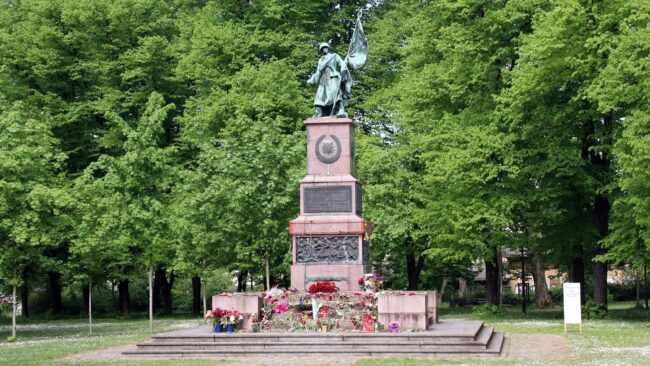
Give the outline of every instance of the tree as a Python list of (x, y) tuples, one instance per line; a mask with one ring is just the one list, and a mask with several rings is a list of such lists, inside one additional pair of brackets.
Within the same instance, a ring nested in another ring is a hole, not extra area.
[(53, 137), (49, 117), (45, 114), (35, 114), (27, 104), (15, 103), (0, 113), (0, 153), (3, 157), (0, 162), (0, 276), (9, 279), (9, 283), (13, 288), (13, 309), (12, 336), (16, 337), (16, 318), (17, 288), (21, 283), (21, 276), (26, 265), (40, 261), (44, 250), (58, 240), (56, 228), (51, 228), (52, 220), (62, 220), (66, 218), (60, 211), (70, 203), (66, 198), (65, 191), (61, 190), (57, 184), (60, 178), (58, 174), (65, 157), (58, 148), (58, 141)]
[(126, 138), (123, 146), (124, 154), (114, 157), (103, 154), (96, 163), (92, 163), (78, 179), (79, 190), (84, 193), (89, 202), (82, 205), (82, 224), (79, 228), (79, 237), (78, 242), (80, 254), (91, 254), (97, 243), (101, 243), (110, 256), (109, 270), (118, 271), (135, 258), (148, 270), (149, 282), (150, 326), (153, 330), (153, 272), (160, 265), (172, 269), (173, 243), (168, 227), (171, 213), (168, 209), (171, 191), (175, 181), (175, 170), (173, 165), (174, 151), (172, 147), (162, 147), (161, 142), (164, 133), (163, 124), (170, 110), (174, 108), (173, 104), (165, 104), (162, 96), (157, 93), (152, 93), (147, 104), (147, 108), (137, 122), (124, 120), (115, 114), (107, 116), (121, 128)]

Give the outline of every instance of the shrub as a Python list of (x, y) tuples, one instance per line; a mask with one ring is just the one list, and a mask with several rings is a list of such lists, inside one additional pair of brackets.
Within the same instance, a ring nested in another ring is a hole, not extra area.
[(472, 307), (472, 315), (477, 318), (481, 319), (498, 318), (502, 318), (505, 314), (504, 310), (499, 307), (495, 305), (486, 304), (484, 305), (480, 305)]
[(549, 294), (554, 304), (562, 304), (563, 302), (563, 289), (564, 288), (560, 287), (549, 288)]
[(618, 302), (621, 301), (632, 301), (636, 299), (636, 287), (632, 284), (633, 285), (613, 284), (608, 284), (608, 293), (612, 296), (613, 300)]
[(503, 290), (502, 299), (502, 300), (504, 304), (518, 304), (522, 302), (520, 295), (514, 293), (511, 289), (507, 288)]
[(583, 316), (587, 319), (600, 319), (607, 318), (608, 314), (606, 305), (595, 303), (590, 299), (586, 301), (585, 305), (583, 305), (582, 310)]

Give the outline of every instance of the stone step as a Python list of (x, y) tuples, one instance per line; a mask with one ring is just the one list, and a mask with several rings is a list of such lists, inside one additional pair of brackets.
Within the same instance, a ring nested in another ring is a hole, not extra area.
[(432, 349), (409, 347), (387, 347), (374, 349), (369, 347), (342, 350), (322, 347), (299, 348), (295, 347), (271, 348), (243, 349), (241, 348), (224, 350), (200, 349), (193, 350), (177, 349), (138, 349), (122, 352), (126, 355), (156, 355), (179, 356), (238, 356), (268, 354), (281, 355), (330, 355), (334, 352), (344, 352), (350, 355), (399, 355), (404, 356), (428, 355), (461, 354), (499, 355), (501, 349), (502, 339), (500, 344), (495, 343), (494, 347), (486, 349), (471, 347), (443, 347)]
[(277, 355), (294, 355), (325, 356), (337, 352), (360, 356), (383, 355), (381, 356), (456, 355), (461, 354), (495, 356), (499, 356), (505, 339), (502, 332), (494, 332), (494, 327), (485, 327), (482, 322), (468, 322), (461, 327), (447, 329), (440, 327), (434, 331), (396, 333), (225, 333), (202, 333), (206, 330), (183, 331), (157, 335), (148, 341), (137, 345), (135, 349), (122, 352), (126, 355), (137, 355), (151, 357), (205, 357), (238, 356), (270, 354)]
[(452, 342), (468, 342), (479, 341), (486, 343), (493, 328), (484, 328), (482, 322), (478, 322), (473, 327), (466, 329), (461, 332), (428, 331), (416, 332), (403, 332), (395, 334), (386, 332), (378, 333), (344, 333), (334, 332), (324, 333), (320, 332), (290, 333), (286, 332), (276, 333), (242, 333), (238, 332), (230, 333), (180, 334), (173, 333), (156, 335), (152, 336), (152, 341), (158, 343), (183, 342), (248, 342), (255, 343), (296, 341), (303, 340), (311, 340), (315, 342), (328, 341), (342, 341), (379, 342), (386, 340), (398, 340), (447, 343)]
[(476, 336), (474, 342), (483, 345), (486, 349), (487, 347), (489, 342), (492, 337), (493, 337), (494, 333), (494, 327), (482, 327), (481, 329)]
[(253, 343), (287, 343), (304, 342), (319, 343), (323, 342), (334, 343), (344, 343), (348, 342), (363, 343), (391, 343), (397, 341), (442, 344), (469, 343), (478, 343), (487, 344), (492, 327), (483, 331), (476, 337), (468, 338), (470, 337), (443, 337), (427, 336), (405, 337), (394, 336), (380, 337), (367, 337), (369, 338), (343, 336), (344, 337), (323, 337), (319, 335), (314, 335), (310, 337), (299, 338), (295, 337), (222, 337), (200, 338), (176, 338), (152, 339), (151, 342), (156, 344), (185, 343), (189, 342), (194, 343), (220, 343), (224, 344)]
[(486, 346), (494, 330), (494, 327), (483, 327), (475, 337), (446, 337), (427, 335), (412, 335), (419, 333), (401, 334), (388, 334), (384, 333), (380, 336), (367, 337), (338, 333), (316, 333), (298, 336), (285, 333), (281, 335), (271, 334), (264, 336), (236, 333), (231, 336), (214, 336), (198, 338), (178, 337), (152, 338), (147, 344), (167, 345), (180, 344), (221, 344), (230, 345), (253, 344), (320, 344), (324, 343), (341, 345), (342, 344), (454, 344), (482, 345)]
[(488, 351), (499, 354), (501, 353), (505, 340), (505, 333), (501, 332), (494, 332), (491, 337), (486, 348)]
[(488, 344), (470, 343), (449, 343), (445, 344), (437, 343), (409, 342), (390, 342), (386, 342), (369, 344), (361, 342), (280, 342), (258, 343), (236, 342), (238, 343), (221, 343), (217, 342), (207, 343), (169, 343), (165, 344), (157, 343), (142, 343), (137, 345), (137, 349), (172, 349), (193, 350), (197, 349), (214, 350), (220, 350), (226, 352), (230, 349), (236, 348), (246, 350), (274, 349), (278, 350), (289, 349), (304, 349), (316, 347), (321, 348), (329, 348), (333, 351), (342, 351), (366, 348), (374, 350), (388, 348), (401, 348), (435, 350), (442, 349), (472, 348), (485, 350)]

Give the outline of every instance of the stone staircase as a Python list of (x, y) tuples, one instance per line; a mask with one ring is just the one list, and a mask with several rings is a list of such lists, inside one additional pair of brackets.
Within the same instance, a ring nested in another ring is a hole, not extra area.
[(211, 333), (210, 326), (205, 326), (155, 335), (149, 340), (123, 352), (124, 355), (166, 357), (206, 357), (268, 355), (290, 355), (323, 356), (343, 353), (355, 356), (377, 356), (392, 355), (396, 356), (461, 355), (499, 356), (504, 342), (504, 333), (494, 331), (494, 327), (487, 327), (480, 321), (449, 321), (436, 324), (428, 330), (419, 332), (381, 333), (340, 333), (336, 332), (322, 333)]

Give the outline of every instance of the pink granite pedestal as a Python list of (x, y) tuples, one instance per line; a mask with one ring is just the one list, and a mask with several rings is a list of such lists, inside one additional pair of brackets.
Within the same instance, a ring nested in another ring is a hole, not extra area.
[(378, 294), (377, 302), (378, 318), (379, 323), (386, 325), (393, 322), (400, 322), (400, 329), (412, 329), (425, 330), (437, 322), (437, 291), (426, 291), (424, 292), (398, 292), (382, 293)]
[(367, 240), (369, 225), (360, 215), (362, 211), (362, 196), (361, 185), (354, 176), (355, 171), (354, 140), (354, 125), (352, 120), (348, 118), (323, 117), (306, 119), (305, 123), (307, 131), (307, 174), (300, 182), (300, 216), (290, 222), (290, 233), (292, 237), (293, 263), (291, 270), (291, 287), (300, 291), (307, 290), (310, 284), (321, 281), (335, 282), (342, 291), (356, 291), (360, 289), (358, 279), (371, 271), (368, 261), (369, 257), (369, 244)]
[(251, 316), (258, 315), (260, 310), (262, 307), (262, 300), (257, 293), (229, 293), (225, 294), (220, 294), (212, 296), (212, 309), (219, 308), (227, 310), (237, 310), (241, 312), (243, 317), (243, 320), (239, 322), (237, 328), (242, 330), (251, 331)]

